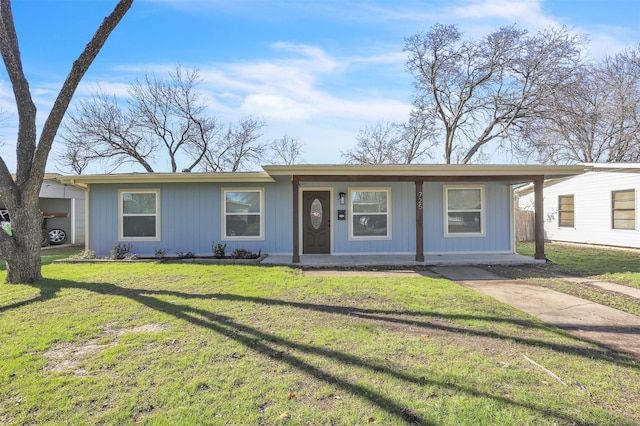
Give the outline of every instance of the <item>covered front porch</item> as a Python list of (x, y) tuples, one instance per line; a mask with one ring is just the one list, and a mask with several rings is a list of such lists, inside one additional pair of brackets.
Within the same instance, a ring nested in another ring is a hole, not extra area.
[(509, 253), (507, 254), (458, 254), (424, 255), (424, 261), (416, 261), (414, 255), (327, 255), (305, 254), (300, 256), (299, 262), (293, 262), (291, 255), (269, 255), (262, 260), (261, 264), (270, 265), (299, 266), (313, 268), (344, 268), (373, 267), (382, 269), (386, 268), (403, 267), (454, 266), (485, 265), (520, 265), (544, 262), (544, 260), (537, 260), (533, 258), (516, 254)]
[[(290, 177), (292, 185), (291, 230), (293, 252), (290, 259), (274, 255), (265, 259), (265, 263), (298, 264), (305, 266), (393, 265), (412, 266), (449, 265), (508, 264), (532, 263), (546, 260), (544, 249), (543, 189), (544, 180), (551, 177), (562, 177), (583, 173), (583, 166), (477, 165), (296, 165), (290, 166), (263, 166), (270, 176)], [(506, 246), (504, 236), (513, 232), (513, 218), (505, 217), (493, 229), (494, 233), (487, 237), (484, 215), (490, 205), (498, 215), (513, 215), (512, 193), (505, 203), (504, 193), (498, 193), (487, 205), (483, 191), (488, 187), (505, 186), (511, 188), (533, 182), (535, 201), (535, 249), (534, 260), (513, 254), (493, 254), (512, 250), (516, 238), (512, 236), (511, 250)], [(382, 205), (384, 230), (390, 229), (387, 219), (405, 214), (403, 221), (397, 221), (393, 239), (390, 231), (382, 237), (372, 236), (370, 240), (408, 241), (415, 238), (410, 244), (400, 244), (383, 249), (365, 246), (362, 234), (355, 235), (353, 221), (356, 216), (351, 205), (351, 187), (360, 192), (377, 184), (376, 192), (383, 193), (385, 203), (390, 203), (392, 187), (404, 194), (404, 204), (396, 205), (393, 214), (389, 214), (390, 204)], [(449, 205), (445, 205), (445, 192), (449, 183), (460, 187), (478, 185), (471, 190), (477, 191), (482, 200), (471, 215), (477, 215), (478, 228), (468, 232), (440, 230), (425, 225), (442, 222)], [(378, 252), (404, 252), (409, 245), (416, 253), (412, 255), (367, 255), (365, 251)], [(413, 231), (401, 240), (396, 236), (409, 228)], [(434, 252), (452, 251), (449, 255), (427, 255), (430, 250)], [(339, 204), (334, 205), (332, 200), (339, 194)], [(467, 240), (478, 237), (476, 241), (463, 246)], [(337, 240), (343, 245), (338, 249), (334, 246)], [(474, 251), (478, 254), (453, 254)], [(425, 190), (431, 191), (429, 198), (425, 196)], [(314, 226), (311, 217), (318, 218)], [(361, 253), (349, 256), (348, 252)], [(427, 248), (425, 241), (433, 245)], [(314, 203), (320, 205), (312, 210)], [(429, 215), (424, 211), (430, 208)]]

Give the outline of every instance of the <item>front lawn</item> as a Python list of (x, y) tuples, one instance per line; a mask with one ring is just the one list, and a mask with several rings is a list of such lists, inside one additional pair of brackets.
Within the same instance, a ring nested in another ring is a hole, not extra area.
[(640, 423), (640, 362), (577, 339), (479, 293), (446, 280), (420, 276), (373, 277), (305, 275), (301, 270), (281, 267), (122, 263), (116, 264), (50, 264), (42, 267), (46, 280), (35, 285), (0, 285), (0, 424), (170, 424), (271, 425), (444, 424), (469, 425), (556, 424), (631, 425)]
[[(604, 280), (620, 282), (640, 287), (640, 250), (611, 248), (594, 246), (556, 243), (545, 243), (545, 255), (553, 263), (545, 264), (539, 268), (560, 274), (564, 273), (575, 275), (600, 277)], [(517, 253), (533, 257), (535, 252), (535, 246), (531, 241), (517, 244)]]
[[(553, 262), (530, 265), (508, 266), (489, 266), (485, 268), (499, 275), (512, 279), (516, 279), (531, 285), (538, 285), (640, 316), (640, 304), (638, 299), (618, 292), (604, 290), (596, 286), (590, 285), (590, 280), (607, 281), (631, 287), (640, 288), (640, 250), (622, 249), (560, 243), (546, 243), (545, 248), (546, 257)], [(517, 253), (533, 257), (535, 244), (527, 242), (518, 244)], [(565, 280), (563, 276), (585, 277), (585, 279), (572, 282)]]
[[(83, 250), (83, 246), (77, 245), (62, 245), (60, 246), (48, 246), (40, 249), (41, 255), (41, 261), (42, 265), (46, 265), (54, 262), (55, 260), (68, 258), (73, 255), (80, 254)], [(4, 260), (0, 259), (0, 271), (6, 271), (6, 266)], [(4, 275), (2, 276), (3, 280), (4, 280)]]

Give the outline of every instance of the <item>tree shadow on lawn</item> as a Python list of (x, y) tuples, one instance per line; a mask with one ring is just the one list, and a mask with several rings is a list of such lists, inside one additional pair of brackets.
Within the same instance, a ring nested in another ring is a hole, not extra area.
[(503, 404), (516, 406), (542, 413), (544, 416), (577, 424), (581, 423), (580, 419), (535, 403), (519, 402), (504, 396), (475, 390), (473, 387), (411, 375), (380, 363), (368, 361), (348, 353), (314, 346), (290, 340), (238, 322), (234, 318), (184, 304), (175, 304), (164, 301), (154, 296), (172, 296), (184, 299), (194, 299), (219, 300), (275, 306), (293, 307), (298, 309), (365, 319), (377, 322), (386, 322), (467, 335), (512, 341), (532, 347), (545, 348), (571, 355), (603, 360), (634, 369), (639, 368), (638, 364), (626, 356), (604, 349), (579, 347), (479, 330), (451, 325), (446, 325), (403, 317), (428, 317), (446, 320), (477, 320), (512, 323), (520, 326), (546, 330), (566, 336), (561, 330), (532, 321), (476, 315), (443, 314), (429, 311), (408, 311), (369, 309), (347, 306), (304, 303), (282, 300), (220, 293), (206, 294), (195, 294), (172, 291), (127, 288), (108, 283), (82, 283), (60, 280), (48, 280), (30, 285), (40, 290), (39, 297), (0, 307), (0, 313), (33, 303), (55, 298), (60, 290), (70, 288), (90, 291), (101, 295), (124, 296), (154, 310), (179, 318), (197, 326), (214, 331), (243, 345), (255, 352), (284, 363), (329, 385), (338, 387), (375, 405), (390, 414), (410, 424), (436, 424), (395, 401), (390, 397), (327, 372), (294, 355), (290, 351), (320, 356), (335, 362), (388, 375), (409, 383), (422, 386), (431, 385), (476, 397), (487, 398)]

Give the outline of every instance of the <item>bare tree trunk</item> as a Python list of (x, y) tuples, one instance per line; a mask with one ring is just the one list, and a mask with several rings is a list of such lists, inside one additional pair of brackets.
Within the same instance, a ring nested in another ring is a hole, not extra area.
[(0, 243), (5, 260), (7, 270), (6, 283), (31, 283), (42, 280), (40, 251), (42, 214), (37, 210), (37, 202), (35, 206), (25, 205), (13, 210), (14, 212), (11, 218), (12, 228), (22, 230), (19, 232), (15, 232), (11, 237), (2, 231), (2, 237)]
[(55, 136), (73, 95), (80, 81), (113, 30), (132, 5), (133, 0), (119, 0), (112, 13), (105, 18), (93, 37), (73, 65), (61, 89), (45, 122), (38, 143), (36, 143), (36, 107), (32, 100), (28, 82), (24, 74), (10, 0), (0, 0), (0, 52), (13, 88), (19, 122), (16, 149), (17, 168), (15, 182), (4, 161), (0, 156), (0, 195), (11, 217), (12, 236), (0, 231), (0, 254), (5, 260), (7, 267), (6, 283), (32, 283), (42, 279), (40, 253), (42, 215), (38, 209), (38, 201), (46, 164)]

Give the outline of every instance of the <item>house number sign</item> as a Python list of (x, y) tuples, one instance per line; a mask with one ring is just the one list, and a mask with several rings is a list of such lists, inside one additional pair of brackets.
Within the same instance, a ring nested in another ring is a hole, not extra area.
[(423, 206), (423, 192), (419, 190), (417, 200), (417, 205), (419, 210), (422, 210)]

